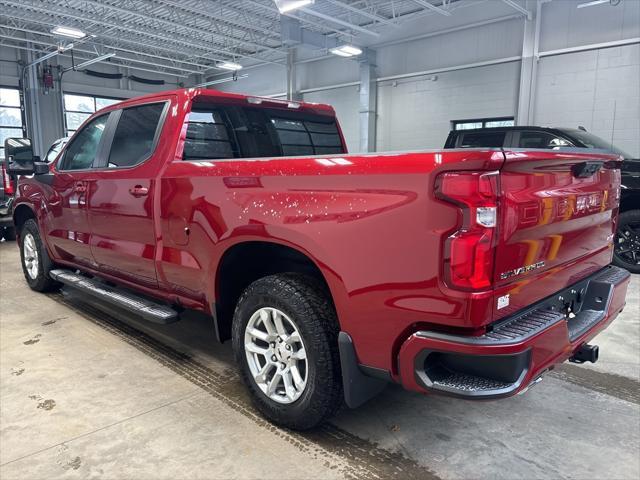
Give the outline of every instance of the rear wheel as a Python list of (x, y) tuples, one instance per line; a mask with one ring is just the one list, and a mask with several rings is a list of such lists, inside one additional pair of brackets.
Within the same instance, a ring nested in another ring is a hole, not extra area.
[(626, 269), (632, 273), (640, 273), (640, 210), (630, 210), (620, 214), (615, 239), (613, 263), (618, 266)]
[(234, 315), (233, 330), (233, 341), (234, 353), (244, 381), (248, 388), (259, 411), (272, 422), (289, 428), (301, 430), (312, 428), (321, 423), (334, 413), (341, 403), (342, 389), (337, 339), (338, 327), (336, 316), (329, 297), (322, 287), (311, 277), (295, 274), (281, 274), (262, 278), (251, 284), (241, 296)]
[(22, 227), (20, 238), (20, 245), (21, 261), (24, 275), (27, 282), (31, 289), (40, 292), (44, 292), (53, 290), (59, 286), (59, 283), (51, 279), (49, 275), (54, 266), (42, 241), (39, 232), (37, 224), (34, 219), (28, 219)]

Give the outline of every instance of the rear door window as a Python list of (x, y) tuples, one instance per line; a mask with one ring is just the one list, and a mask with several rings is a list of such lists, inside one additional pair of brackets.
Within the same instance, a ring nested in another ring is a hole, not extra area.
[(464, 133), (460, 135), (461, 137), (457, 148), (499, 148), (503, 147), (506, 131), (497, 131), (495, 132), (486, 132)]
[(159, 127), (161, 117), (166, 104), (163, 102), (126, 108), (122, 110), (114, 135), (108, 160), (108, 168), (115, 168), (132, 167), (141, 163), (151, 156), (155, 147), (156, 133)]

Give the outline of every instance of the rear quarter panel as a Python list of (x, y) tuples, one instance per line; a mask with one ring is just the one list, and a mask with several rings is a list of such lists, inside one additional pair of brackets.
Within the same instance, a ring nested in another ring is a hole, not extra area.
[[(187, 162), (176, 160), (170, 164), (161, 179), (160, 225), (163, 241), (158, 280), (169, 289), (210, 304), (215, 301), (215, 273), (221, 257), (228, 248), (240, 242), (259, 240), (289, 245), (310, 257), (321, 270), (331, 289), (342, 329), (353, 337), (361, 363), (390, 370), (395, 340), (406, 331), (428, 323), (468, 327), (470, 314), (490, 315), (492, 295), (450, 292), (439, 282), (441, 234), (452, 229), (458, 220), (457, 208), (435, 202), (432, 189), (435, 176), (444, 169), (469, 170), (497, 169), (502, 162), (502, 153), (492, 151), (451, 151), (331, 157), (255, 159)], [(477, 297), (473, 307), (469, 306), (469, 296)]]

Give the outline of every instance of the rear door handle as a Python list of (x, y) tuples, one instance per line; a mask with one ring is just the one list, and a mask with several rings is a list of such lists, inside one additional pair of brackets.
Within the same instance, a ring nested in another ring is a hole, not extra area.
[(85, 183), (83, 182), (77, 182), (74, 187), (74, 191), (77, 193), (84, 193), (87, 191), (87, 187)]
[(136, 185), (136, 186), (130, 188), (129, 190), (130, 194), (134, 196), (135, 197), (140, 197), (148, 195), (148, 188), (140, 185)]

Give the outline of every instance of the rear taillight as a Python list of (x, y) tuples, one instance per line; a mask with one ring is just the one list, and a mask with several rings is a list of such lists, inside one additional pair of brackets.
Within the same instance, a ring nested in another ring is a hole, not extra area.
[(444, 240), (444, 280), (450, 287), (467, 290), (487, 289), (492, 283), (494, 252), (494, 239), (496, 235), (498, 190), (498, 172), (483, 173), (479, 172), (451, 172), (439, 175), (436, 186), (436, 194), (441, 199), (460, 207), (462, 220), (458, 224), (457, 229)]
[(5, 163), (1, 163), (1, 170), (2, 178), (4, 193), (7, 196), (11, 196), (15, 193), (13, 183), (5, 167)]

